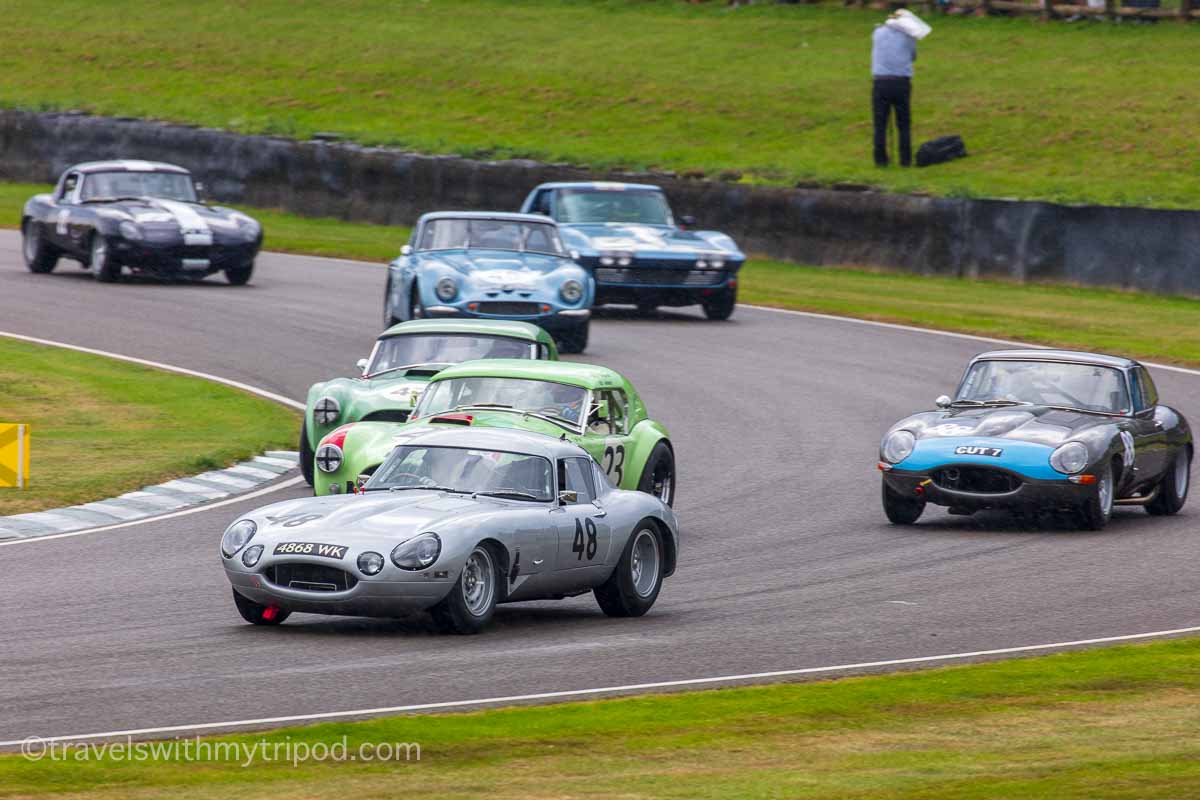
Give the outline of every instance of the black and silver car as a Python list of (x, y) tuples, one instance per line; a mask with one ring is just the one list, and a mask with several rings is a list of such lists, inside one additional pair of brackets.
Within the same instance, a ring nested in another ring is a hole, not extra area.
[(1054, 350), (1007, 350), (982, 353), (970, 362), (954, 397), (938, 397), (936, 410), (918, 413), (895, 424), (882, 439), (878, 466), (883, 475), (882, 497), (885, 514), (895, 524), (915, 523), (929, 502), (948, 507), (950, 513), (967, 514), (986, 509), (1071, 511), (1084, 528), (1095, 530), (1106, 526), (1115, 505), (1136, 505), (1155, 515), (1175, 514), (1186, 502), (1194, 441), (1186, 418), (1174, 408), (1161, 404), (1149, 371), (1137, 361), (1113, 356)]
[(62, 258), (74, 259), (103, 283), (118, 280), (123, 270), (162, 277), (198, 279), (222, 271), (230, 284), (240, 285), (249, 282), (263, 237), (260, 223), (243, 213), (203, 202), (188, 170), (171, 164), (132, 160), (80, 163), (63, 172), (52, 193), (36, 195), (25, 204), (21, 221), (24, 260), (31, 272), (50, 273)]

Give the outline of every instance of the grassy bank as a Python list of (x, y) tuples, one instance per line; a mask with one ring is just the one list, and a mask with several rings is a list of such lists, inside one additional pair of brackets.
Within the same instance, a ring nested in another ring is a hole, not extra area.
[[(748, 303), (923, 326), (1073, 348), (1102, 351), (1187, 365), (1200, 365), (1200, 342), (1193, 333), (1200, 327), (1200, 301), (1188, 298), (1056, 285), (1032, 285), (939, 278), (859, 270), (812, 267), (760, 259), (749, 262), (742, 274), (738, 297)], [(362, 259), (383, 263), (394, 258), (410, 233), (406, 228), (307, 218), (265, 209), (246, 209), (264, 222), (267, 250)], [(0, 183), (0, 222), (15, 225), (21, 205), (31, 194), (47, 188), (39, 185)]]
[[(1200, 716), (1200, 641), (1193, 639), (905, 674), (427, 717), (407, 717), (289, 729), (267, 734), (267, 742), (334, 743), (346, 738), (350, 755), (363, 743), (419, 743), (421, 758), (381, 764), (350, 761), (307, 765), (215, 763), (115, 763), (112, 758), (29, 763), (17, 756), (0, 757), (0, 797), (161, 798), (394, 797), (402, 793), (437, 798), (688, 798), (947, 798), (1183, 798), (1200, 794), (1200, 744), (1194, 735)], [(263, 737), (256, 734), (223, 739), (251, 746)]]
[(106, 499), (150, 484), (227, 465), (272, 448), (293, 449), (298, 415), (271, 402), (210, 382), (56, 348), (32, 345), (0, 337), (0, 421), (29, 423), (32, 427), (30, 488), (0, 490), (0, 516)]
[(972, 157), (928, 170), (877, 170), (869, 163), (869, 36), (882, 13), (825, 6), (761, 4), (733, 10), (718, 2), (695, 5), (675, 0), (315, 0), (301, 4), (278, 0), (234, 4), (188, 0), (114, 5), (83, 0), (61, 0), (50, 15), (32, 0), (5, 3), (7, 24), (0, 34), (0, 105), (37, 109), (77, 108), (305, 138), (315, 131), (337, 131), (359, 141), (473, 156), (526, 156), (604, 166), (660, 167), (715, 176), (731, 170), (752, 181), (782, 183), (800, 179), (865, 181), (894, 189), (1175, 206), (1196, 206), (1200, 189), (1191, 143), (1200, 124), (1200, 84), (1192, 79), (1195, 29), (1183, 25), (1045, 24), (1033, 19), (937, 17), (933, 35), (921, 43), (914, 99), (916, 140), (962, 133)]

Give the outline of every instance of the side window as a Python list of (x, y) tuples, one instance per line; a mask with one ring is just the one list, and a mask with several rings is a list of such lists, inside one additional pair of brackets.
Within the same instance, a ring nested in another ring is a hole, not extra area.
[(1133, 410), (1135, 413), (1144, 409), (1140, 370), (1135, 369), (1130, 371), (1129, 375), (1131, 387)]
[(605, 435), (625, 435), (628, 431), (628, 406), (626, 397), (624, 392), (619, 390), (604, 390), (596, 394), (597, 401), (608, 403), (608, 416), (606, 420), (598, 417), (598, 405), (593, 411), (589, 419), (588, 432)]
[(76, 173), (71, 173), (64, 179), (62, 191), (58, 198), (59, 202), (68, 203), (74, 202), (74, 194), (79, 182), (79, 175)]
[(1143, 408), (1152, 408), (1158, 404), (1158, 396), (1156, 388), (1148, 372), (1144, 367), (1140, 367), (1137, 371), (1139, 375), (1141, 387), (1141, 392), (1143, 400)]
[(536, 195), (531, 205), (530, 212), (536, 214), (541, 214), (547, 216), (551, 216), (551, 190), (541, 190)]
[(576, 458), (559, 459), (559, 476), (561, 489), (567, 491), (573, 491), (577, 493), (577, 504), (591, 503), (596, 497), (592, 475), (592, 459)]
[(598, 497), (603, 495), (615, 488), (599, 464), (593, 461), (592, 464), (594, 479)]
[(544, 360), (548, 360), (550, 357), (550, 347), (544, 343), (537, 343), (537, 358)]

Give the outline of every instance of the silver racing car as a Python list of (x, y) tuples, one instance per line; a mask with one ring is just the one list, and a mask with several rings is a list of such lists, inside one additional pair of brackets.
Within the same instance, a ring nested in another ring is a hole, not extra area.
[(650, 609), (677, 562), (678, 526), (672, 509), (648, 493), (616, 489), (588, 453), (569, 441), (520, 430), (446, 427), (413, 437), (396, 448), (358, 493), (291, 500), (264, 507), (234, 521), (221, 540), (221, 556), (238, 611), (249, 623), (279, 625), (293, 612), (388, 617), (429, 609), (442, 630), (473, 634), (488, 624), (498, 603), (567, 597), (593, 591), (602, 611), (611, 616), (640, 616)]

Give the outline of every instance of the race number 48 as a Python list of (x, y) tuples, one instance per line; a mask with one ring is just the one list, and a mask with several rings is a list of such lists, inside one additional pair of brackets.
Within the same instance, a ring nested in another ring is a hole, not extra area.
[(577, 560), (582, 560), (586, 556), (589, 561), (595, 558), (598, 546), (596, 525), (591, 518), (582, 521), (578, 519), (575, 520), (575, 532), (572, 552), (577, 554)]

